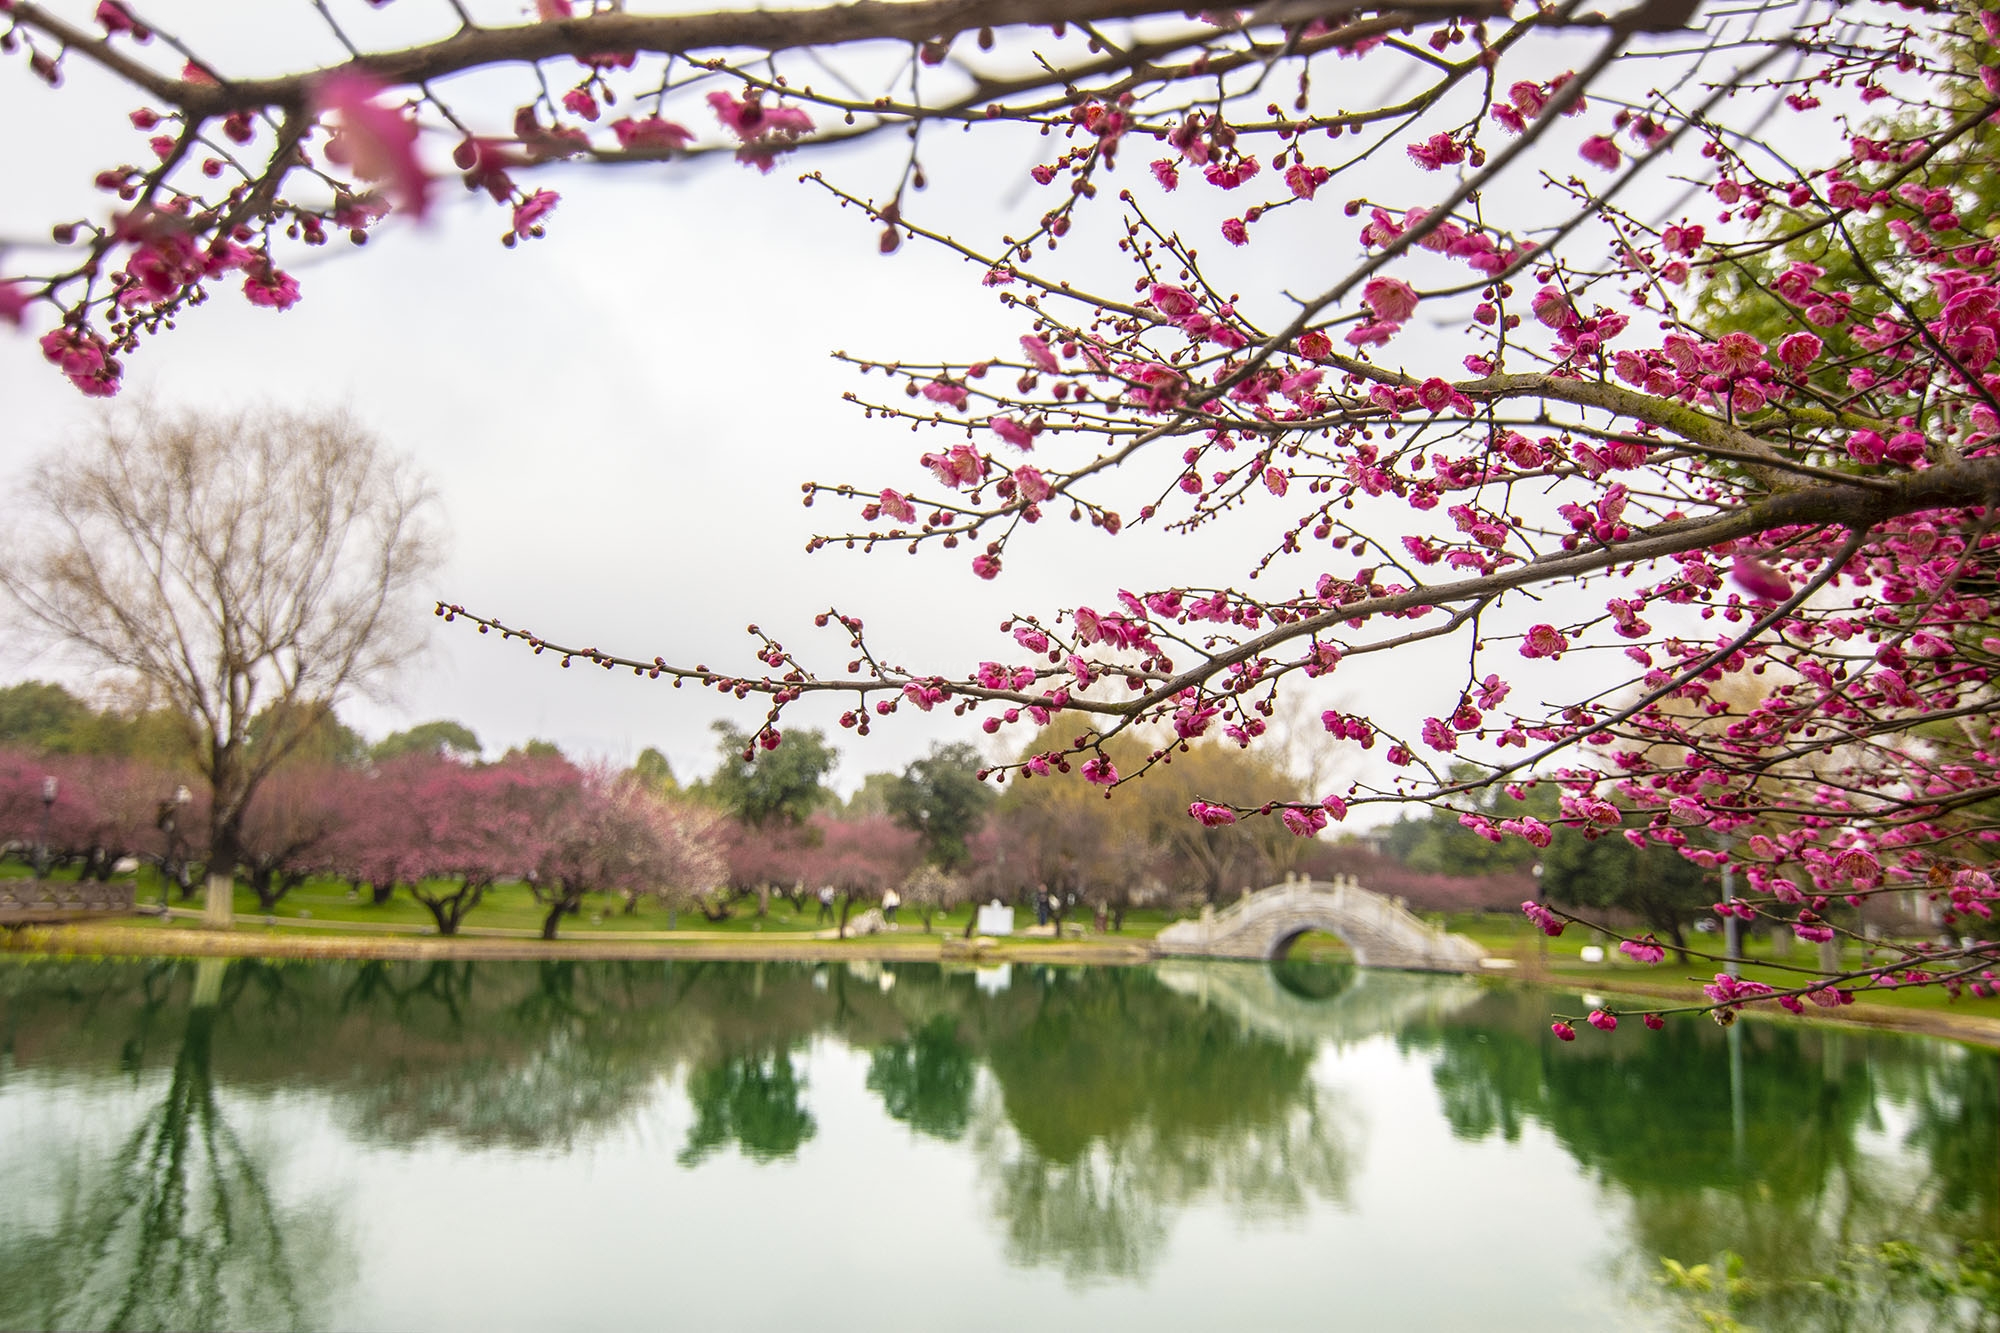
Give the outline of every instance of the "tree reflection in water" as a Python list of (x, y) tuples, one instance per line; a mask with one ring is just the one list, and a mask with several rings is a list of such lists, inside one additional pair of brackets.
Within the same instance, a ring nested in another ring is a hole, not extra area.
[(804, 1081), (794, 1070), (790, 1050), (779, 1050), (732, 1054), (719, 1063), (695, 1070), (686, 1088), (696, 1116), (686, 1146), (677, 1159), (684, 1165), (695, 1165), (732, 1141), (752, 1160), (771, 1160), (793, 1155), (815, 1133), (816, 1123), (802, 1103)]
[(881, 1096), (886, 1114), (920, 1133), (949, 1142), (961, 1138), (970, 1123), (978, 1065), (972, 1047), (958, 1037), (958, 1023), (948, 1014), (937, 1014), (913, 1029), (907, 1038), (877, 1047), (871, 1054), (866, 1086)]
[(1738, 1024), (1735, 1067), (1726, 1034), (1692, 1022), (1559, 1045), (1546, 1032), (1547, 995), (1333, 968), (1167, 965), (1148, 970), (1015, 967), (1004, 989), (935, 966), (440, 962), (229, 967), (206, 1006), (187, 1008), (193, 969), (184, 965), (30, 963), (0, 968), (0, 1070), (41, 1068), (79, 1088), (123, 1077), (147, 1093), (145, 1120), (99, 1157), (86, 1152), (52, 1198), (0, 1199), (0, 1326), (285, 1325), (315, 1322), (320, 1286), (350, 1269), (327, 1200), (274, 1202), (268, 1152), (231, 1109), (277, 1093), (316, 1093), (332, 1122), (363, 1146), (562, 1153), (630, 1123), (643, 1108), (685, 1092), (691, 1124), (664, 1152), (697, 1169), (734, 1150), (753, 1163), (838, 1148), (815, 1115), (807, 1052), (825, 1039), (866, 1054), (866, 1092), (912, 1134), (971, 1154), (1000, 1248), (1013, 1263), (1055, 1270), (1075, 1282), (1143, 1279), (1158, 1269), (1179, 1219), (1198, 1206), (1268, 1223), (1347, 1204), (1363, 1136), (1358, 1111), (1313, 1078), (1314, 1063), (1386, 1038), (1429, 1067), (1440, 1113), (1468, 1142), (1544, 1132), (1602, 1186), (1608, 1211), (1625, 1213), (1624, 1286), (1657, 1300), (1662, 1256), (1690, 1266), (1734, 1250), (1757, 1293), (1724, 1312), (1769, 1331), (1950, 1325), (1970, 1319), (1948, 1284), (1895, 1273), (1879, 1243), (1900, 1241), (1941, 1262), (2000, 1232), (1994, 1161), (2000, 1066), (1990, 1054), (1795, 1024)]
[(1496, 990), (1452, 1023), (1406, 1028), (1401, 1045), (1435, 1055), (1434, 1079), (1446, 1117), (1460, 1138), (1517, 1137), (1537, 1123), (1630, 1208), (1630, 1276), (1638, 1284), (1666, 1276), (1662, 1258), (1690, 1267), (1726, 1253), (1738, 1256), (1743, 1277), (1734, 1305), (1681, 1283), (1694, 1308), (1775, 1330), (2000, 1327), (2000, 1310), (1977, 1307), (1939, 1283), (1897, 1282), (1879, 1257), (1887, 1243), (1946, 1260), (2000, 1234), (2000, 1202), (1993, 1148), (2000, 1131), (2000, 1064), (1991, 1054), (1937, 1042), (1869, 1036), (1795, 1023), (1741, 1022), (1726, 1033), (1706, 1024), (1674, 1023), (1661, 1032), (1623, 1031), (1590, 1042), (1559, 1043), (1536, 1021), (1548, 1008), (1546, 996)]
[[(218, 1103), (214, 1068), (218, 1023), (251, 992), (282, 993), (282, 981), (261, 965), (209, 959), (179, 970), (194, 972), (193, 991), (162, 1098), (109, 1158), (77, 1162), (65, 1174), (52, 1225), (45, 1230), (9, 1226), (0, 1232), (0, 1326), (11, 1328), (305, 1328), (321, 1323), (314, 1306), (340, 1256), (323, 1206), (281, 1210), (270, 1195), (268, 1165), (234, 1128)], [(144, 1065), (149, 1041), (165, 1025), (172, 966), (149, 968), (141, 978), (137, 1028), (121, 1049), (121, 1066), (136, 1076)]]
[(976, 1039), (992, 1078), (993, 1094), (975, 1118), (974, 1149), (995, 1189), (994, 1204), (1014, 1263), (1058, 1267), (1070, 1280), (1143, 1277), (1162, 1258), (1174, 1215), (1203, 1199), (1223, 1203), (1245, 1220), (1295, 1216), (1313, 1199), (1344, 1203), (1352, 1161), (1351, 1132), (1334, 1101), (1308, 1077), (1313, 1052), (1261, 1037), (1224, 1013), (1183, 999), (1144, 970), (1034, 970), (983, 1017)]

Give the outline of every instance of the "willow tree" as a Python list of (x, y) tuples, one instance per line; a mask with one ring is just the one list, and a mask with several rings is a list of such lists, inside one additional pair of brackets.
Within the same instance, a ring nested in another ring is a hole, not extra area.
[(229, 924), (246, 814), (260, 786), (280, 763), (311, 738), (342, 696), (378, 683), (420, 647), (423, 624), (412, 590), (435, 563), (438, 542), (427, 489), (408, 464), (346, 416), (261, 411), (232, 417), (144, 413), (105, 419), (95, 433), (43, 461), (14, 500), (0, 580), (25, 626), (97, 670), (146, 682), (189, 723), (192, 755), (209, 786), (207, 915), (211, 924)]
[[(1015, 616), (987, 661), (895, 662), (849, 609), (827, 612), (823, 654), (757, 632), (754, 668), (573, 648), (449, 603), (439, 611), (549, 653), (768, 700), (756, 745), (777, 746), (782, 710), (811, 692), (850, 698), (845, 725), (863, 735), (897, 710), (951, 708), (998, 729), (1066, 714), (1060, 751), (1091, 783), (1120, 784), (1201, 735), (1267, 745), (1278, 694), (1377, 654), (1448, 654), (1454, 683), (1323, 717), (1328, 734), (1384, 760), (1371, 777), (1300, 797), (1189, 802), (1196, 819), (1270, 818), (1307, 837), (1367, 802), (1453, 802), (1475, 786), (1560, 782), (1559, 822), (1738, 865), (1749, 895), (1729, 906), (1818, 937), (1832, 901), (1916, 889), (1978, 931), (1999, 895), (1987, 869), (2000, 783), (1991, 717), (2000, 637), (1991, 631), (2000, 476), (2000, 295), (1991, 214), (1949, 164), (2000, 104), (2000, 16), (1962, 2), (1910, 7), (1649, 0), (1607, 15), (1570, 0), (1524, 8), (1481, 0), (1285, 1), (1194, 14), (1146, 0), (937, 0), (665, 15), (576, 0), (537, 0), (533, 16), (451, 0), (416, 44), (369, 46), (358, 7), (299, 6), (299, 24), (333, 24), (340, 64), (244, 77), (204, 57), (199, 33), (159, 34), (136, 0), (104, 0), (88, 25), (26, 0), (5, 3), (27, 70), (56, 84), (71, 61), (96, 65), (145, 140), (126, 161), (78, 164), (106, 196), (97, 216), (52, 218), (51, 247), (7, 253), (0, 314), (38, 323), (41, 353), (87, 394), (115, 392), (122, 361), (226, 284), (273, 310), (296, 301), (303, 248), (425, 216), (445, 166), (492, 201), (517, 246), (562, 223), (539, 167), (558, 160), (675, 173), (684, 157), (731, 152), (754, 170), (871, 132), (907, 135), (909, 155), (872, 184), (803, 177), (861, 222), (860, 245), (939, 245), (967, 261), (967, 292), (1002, 302), (1019, 331), (969, 362), (906, 345), (856, 356), (859, 404), (922, 441), (905, 474), (809, 489), (840, 545), (944, 548), (981, 580), (1001, 578), (1010, 551), (1064, 516), (1113, 538), (1141, 525), (1195, 536), (1212, 567), (1176, 580), (1110, 558), (1077, 562), (1064, 603)], [(1014, 146), (1039, 135), (1042, 216), (1009, 234), (945, 234), (921, 193), (926, 163), (990, 134)], [(1881, 979), (1988, 987), (2000, 949), (1981, 944), (1903, 953), (1767, 997), (1830, 1003)], [(1542, 841), (1542, 818), (1467, 811), (1483, 835)], [(1702, 307), (1703, 275), (1721, 267), (1763, 296)], [(1810, 233), (1844, 261), (1752, 262)], [(1266, 554), (1244, 567), (1211, 532), (1247, 527)], [(1147, 755), (1121, 767), (1109, 742), (1145, 726)], [(1767, 691), (1715, 691), (1721, 676), (1764, 668)], [(1765, 995), (1724, 979), (1710, 995), (1725, 1010)]]

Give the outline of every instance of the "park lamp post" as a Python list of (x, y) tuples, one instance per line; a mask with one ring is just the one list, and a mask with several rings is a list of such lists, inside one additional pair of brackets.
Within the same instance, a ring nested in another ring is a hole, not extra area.
[(53, 775), (45, 775), (42, 780), (41, 789), (42, 811), (39, 829), (36, 857), (36, 879), (46, 879), (48, 872), (48, 828), (53, 804), (57, 798), (59, 787), (58, 779)]
[[(1740, 921), (1731, 909), (1724, 917), (1725, 953), (1725, 970), (1730, 977), (1740, 976), (1742, 956), (1742, 939)], [(1721, 868), (1721, 885), (1723, 904), (1727, 907), (1732, 907), (1736, 899), (1733, 861), (1725, 860)], [(1726, 833), (1720, 837), (1720, 846), (1726, 858), (1733, 849), (1735, 838)]]
[(170, 914), (170, 895), (175, 879), (173, 866), (178, 818), (192, 800), (192, 794), (186, 784), (179, 784), (171, 798), (161, 801), (158, 822), (164, 836), (165, 844), (161, 866), (162, 893), (160, 912), (163, 919)]
[[(1542, 898), (1542, 882), (1545, 871), (1543, 863), (1538, 858), (1530, 869), (1535, 882), (1535, 896), (1538, 903)], [(1539, 933), (1539, 952), (1542, 969), (1546, 974), (1549, 936), (1546, 931)]]

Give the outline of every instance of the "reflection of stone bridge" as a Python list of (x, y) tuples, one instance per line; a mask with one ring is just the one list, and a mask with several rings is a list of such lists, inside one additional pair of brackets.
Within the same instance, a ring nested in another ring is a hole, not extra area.
[(1478, 970), (1484, 952), (1473, 940), (1435, 928), (1385, 896), (1361, 888), (1351, 876), (1330, 881), (1294, 880), (1253, 893), (1221, 911), (1206, 910), (1198, 920), (1176, 922), (1158, 933), (1153, 944), (1158, 955), (1263, 960), (1279, 958), (1298, 935), (1317, 930), (1335, 934), (1350, 947), (1359, 966), (1428, 971), (1465, 972)]
[(1482, 992), (1479, 984), (1463, 978), (1420, 977), (1353, 970), (1342, 988), (1327, 998), (1306, 998), (1286, 986), (1275, 968), (1170, 960), (1157, 965), (1154, 974), (1168, 989), (1232, 1016), (1244, 1028), (1298, 1049), (1330, 1045), (1337, 1049), (1383, 1035), (1393, 1035), (1413, 1025), (1444, 1020), (1476, 1000)]

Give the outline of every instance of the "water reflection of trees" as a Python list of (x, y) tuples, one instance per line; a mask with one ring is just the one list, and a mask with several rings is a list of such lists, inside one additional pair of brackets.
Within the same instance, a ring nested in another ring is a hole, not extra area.
[[(119, 1050), (118, 1067), (132, 1078), (171, 1049), (163, 1093), (121, 1144), (107, 1155), (81, 1152), (55, 1172), (55, 1199), (15, 1198), (0, 1233), (0, 1328), (299, 1328), (319, 1324), (318, 1303), (341, 1264), (340, 1248), (324, 1207), (282, 1210), (271, 1196), (268, 1150), (245, 1139), (218, 1102), (215, 1069), (219, 1022), (239, 1006), (253, 1006), (269, 996), (264, 968), (209, 959), (198, 968), (154, 964), (137, 973), (133, 1024)], [(102, 1019), (106, 992), (70, 985), (58, 992), (92, 1021)], [(193, 1004), (174, 985), (176, 972), (192, 973)], [(10, 1006), (9, 1037), (17, 1035), (20, 1014)]]
[[(982, 988), (970, 972), (865, 966), (636, 963), (231, 965), (214, 1005), (189, 1011), (190, 965), (74, 964), (0, 967), (0, 1040), (15, 1066), (118, 1071), (161, 1095), (142, 1128), (65, 1182), (58, 1222), (0, 1227), (0, 1323), (118, 1323), (117, 1291), (148, 1293), (128, 1322), (214, 1323), (193, 1300), (265, 1301), (235, 1322), (284, 1324), (313, 1302), (298, 1279), (251, 1284), (232, 1276), (240, 1254), (291, 1272), (333, 1242), (274, 1211), (260, 1150), (234, 1133), (216, 1098), (319, 1090), (350, 1133), (369, 1144), (562, 1149), (624, 1125), (669, 1082), (684, 1088), (692, 1117), (678, 1157), (691, 1167), (732, 1152), (752, 1162), (783, 1161), (819, 1140), (804, 1052), (826, 1038), (867, 1053), (866, 1084), (889, 1117), (925, 1139), (961, 1144), (976, 1159), (1007, 1254), (1077, 1279), (1144, 1276), (1159, 1263), (1179, 1215), (1198, 1204), (1224, 1207), (1240, 1218), (1283, 1218), (1346, 1198), (1359, 1127), (1310, 1073), (1319, 1052), (1399, 1027), (1402, 1049), (1431, 1062), (1441, 1111), (1461, 1138), (1517, 1138), (1536, 1125), (1630, 1207), (1630, 1277), (1648, 1291), (1662, 1255), (1693, 1264), (1732, 1249), (1765, 1294), (1753, 1323), (1772, 1329), (1870, 1327), (1862, 1283), (1843, 1296), (1823, 1277), (1851, 1272), (1856, 1246), (1903, 1238), (1942, 1256), (1997, 1230), (1995, 1144), (2000, 1063), (1956, 1048), (1793, 1025), (1739, 1024), (1734, 1100), (1730, 1036), (1695, 1023), (1560, 1044), (1545, 1035), (1546, 997), (1379, 976), (1272, 979), (1250, 968), (1214, 974), (1016, 967), (1006, 988)], [(75, 1253), (97, 1254), (90, 1282), (55, 1285)], [(227, 1252), (202, 1248), (225, 1210), (237, 1233)], [(142, 1245), (134, 1219), (159, 1215), (164, 1229)]]
[(1351, 1161), (1350, 1128), (1308, 1074), (1313, 1053), (1259, 1036), (1220, 1011), (1193, 1004), (1163, 987), (1147, 971), (1046, 971), (1015, 985), (1000, 1004), (982, 1008), (974, 1033), (996, 1091), (973, 1139), (1014, 1261), (1056, 1267), (1072, 1278), (1143, 1276), (1160, 1259), (1174, 1213), (1210, 1198), (1251, 1219), (1294, 1215), (1315, 1198), (1339, 1203), (1345, 1196)]
[[(1014, 1258), (1080, 1276), (1141, 1274), (1155, 1262), (1177, 1211), (1207, 1198), (1251, 1217), (1292, 1215), (1314, 1198), (1340, 1199), (1350, 1160), (1346, 1133), (1307, 1074), (1312, 1052), (1247, 1031), (1237, 1020), (1168, 991), (1146, 972), (1023, 968), (1007, 990), (983, 991), (970, 973), (901, 966), (891, 988), (878, 968), (694, 963), (414, 964), (377, 962), (247, 969), (214, 1019), (213, 1077), (243, 1091), (322, 1088), (348, 1130), (363, 1141), (401, 1145), (439, 1137), (469, 1147), (560, 1148), (619, 1125), (666, 1080), (680, 1077), (693, 1117), (679, 1160), (693, 1166), (731, 1148), (754, 1162), (791, 1157), (817, 1132), (800, 1053), (823, 1036), (869, 1052), (867, 1082), (888, 1115), (926, 1137), (968, 1144), (994, 1187), (993, 1206)], [(15, 1031), (33, 1034), (28, 1059), (103, 1068), (119, 1060), (157, 1063), (157, 1051), (110, 1053), (148, 1022), (143, 969), (120, 964), (0, 971), (0, 1000)]]
[(1727, 1032), (1696, 1022), (1559, 1044), (1542, 1026), (1547, 997), (1496, 990), (1449, 1023), (1412, 1026), (1398, 1039), (1406, 1049), (1431, 1053), (1442, 1108), (1455, 1133), (1469, 1140), (1498, 1135), (1513, 1141), (1531, 1122), (1547, 1130), (1580, 1164), (1630, 1203), (1633, 1279), (1650, 1285), (1664, 1257), (1691, 1264), (1734, 1253), (1747, 1280), (1731, 1313), (1758, 1327), (1775, 1330), (1992, 1327), (1996, 1318), (1935, 1283), (1894, 1283), (1875, 1257), (1892, 1241), (1940, 1258), (1962, 1253), (2000, 1232), (2000, 1191), (1993, 1149), (2000, 1132), (2000, 1060), (1966, 1048), (1792, 1023), (1742, 1023)]

